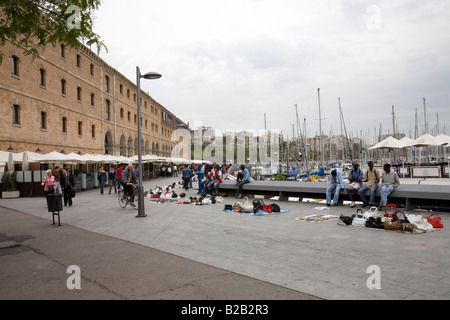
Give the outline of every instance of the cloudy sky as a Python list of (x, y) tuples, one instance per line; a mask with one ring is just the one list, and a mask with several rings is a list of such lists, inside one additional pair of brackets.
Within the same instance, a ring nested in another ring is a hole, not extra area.
[(279, 130), (292, 137), (292, 125), (296, 126), (296, 104), (302, 131), (305, 117), (308, 136), (319, 132), (319, 87), (323, 134), (337, 134), (341, 132), (338, 97), (340, 97), (346, 127), (350, 135), (371, 135), (382, 126), (383, 133), (392, 132), (392, 106), (395, 106), (395, 116), (399, 131), (414, 134), (415, 109), (418, 110), (419, 131), (423, 131), (424, 113), (422, 96), (427, 99), (426, 114), (430, 129), (436, 130), (438, 114), (440, 127), (450, 132), (450, 0), (397, 0), (393, 1), (335, 0), (304, 1), (300, 0), (134, 0), (130, 1), (106, 0), (95, 14), (95, 30), (107, 45), (109, 52), (103, 51), (100, 55), (104, 60), (134, 82), (137, 65), (143, 72), (156, 71), (164, 76), (159, 80), (142, 82), (142, 89), (192, 127), (196, 121), (223, 131), (230, 129), (264, 129), (264, 113), (267, 117), (267, 128)]

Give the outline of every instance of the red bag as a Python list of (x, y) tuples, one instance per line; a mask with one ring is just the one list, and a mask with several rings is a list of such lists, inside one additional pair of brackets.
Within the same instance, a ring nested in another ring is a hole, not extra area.
[(440, 217), (438, 214), (433, 214), (426, 218), (429, 224), (430, 224), (434, 227), (432, 228), (442, 228), (444, 227)]
[(265, 203), (262, 210), (267, 213), (271, 213), (272, 212), (271, 207), (270, 205), (267, 205)]
[[(385, 208), (385, 212), (384, 217), (390, 218), (394, 220), (395, 220), (396, 216), (397, 210), (396, 204), (387, 204)], [(395, 211), (392, 213), (388, 213), (388, 209), (392, 209)]]

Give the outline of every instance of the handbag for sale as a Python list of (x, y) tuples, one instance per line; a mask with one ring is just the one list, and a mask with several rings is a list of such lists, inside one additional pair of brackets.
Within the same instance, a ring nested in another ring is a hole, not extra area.
[(271, 204), (271, 211), (274, 212), (281, 212), (281, 209), (278, 204)]
[(370, 209), (363, 214), (363, 216), (367, 219), (371, 217), (378, 217), (379, 215), (378, 216), (378, 211), (377, 207), (371, 207)]
[(381, 217), (376, 217), (378, 218), (373, 217), (369, 217), (365, 225), (367, 228), (384, 229), (384, 225), (381, 219)]
[(442, 228), (444, 227), (440, 217), (438, 214), (431, 214), (430, 216), (426, 218), (429, 224), (430, 224), (434, 227), (432, 228)]
[(268, 205), (264, 204), (262, 211), (266, 212), (267, 213), (272, 213), (272, 210), (270, 205)]
[(355, 216), (352, 221), (352, 226), (365, 226), (367, 219), (362, 215), (359, 214)]
[(347, 224), (347, 226), (352, 224), (353, 218), (354, 217), (345, 216), (342, 214), (340, 215), (340, 219), (346, 226)]
[(254, 200), (253, 201), (253, 212), (256, 213), (262, 210), (263, 210), (264, 204), (264, 202), (260, 199), (256, 199)]
[(393, 221), (386, 220), (388, 221), (384, 221), (383, 224), (385, 230), (398, 231), (402, 228), (402, 224), (399, 220)]
[(216, 196), (215, 199), (216, 203), (221, 204), (225, 203), (224, 202), (224, 201), (223, 197), (220, 196)]
[(243, 201), (241, 205), (242, 209), (240, 210), (243, 212), (253, 212), (253, 204), (249, 203), (248, 198), (249, 197), (244, 197)]
[[(394, 218), (396, 217), (397, 209), (396, 205), (394, 204), (387, 204), (385, 208), (385, 213), (384, 217), (387, 217), (392, 219), (395, 220)], [(395, 211), (393, 212), (388, 212), (388, 209), (392, 209)]]
[(414, 227), (415, 228), (418, 230), (423, 231), (429, 231), (433, 229), (433, 227), (432, 225), (428, 223), (427, 219), (423, 218), (422, 215), (417, 215), (409, 214), (408, 217), (408, 219)]
[(232, 206), (232, 210), (235, 211), (240, 212), (242, 209), (241, 203), (236, 203)]

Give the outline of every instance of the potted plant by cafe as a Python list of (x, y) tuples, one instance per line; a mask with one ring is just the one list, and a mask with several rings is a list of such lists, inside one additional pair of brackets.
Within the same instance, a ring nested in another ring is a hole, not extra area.
[(20, 191), (17, 190), (16, 172), (4, 172), (1, 179), (2, 189), (2, 198), (4, 199), (19, 198), (20, 196)]

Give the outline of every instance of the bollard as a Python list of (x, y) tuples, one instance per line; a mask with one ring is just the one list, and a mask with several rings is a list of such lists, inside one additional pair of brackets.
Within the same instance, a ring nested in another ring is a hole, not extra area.
[(198, 176), (198, 180), (199, 186), (197, 195), (198, 194), (202, 194), (202, 174), (203, 174), (201, 170), (201, 168), (202, 167), (198, 166), (198, 169), (196, 173)]

